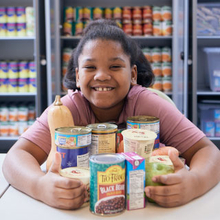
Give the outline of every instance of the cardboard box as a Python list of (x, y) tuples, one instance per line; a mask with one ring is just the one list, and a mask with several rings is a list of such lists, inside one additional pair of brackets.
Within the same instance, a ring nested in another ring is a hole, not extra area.
[(145, 186), (145, 159), (137, 154), (133, 152), (127, 152), (121, 154), (125, 156), (126, 162), (126, 206), (127, 210), (133, 210), (138, 209), (145, 208), (145, 194), (144, 190)]

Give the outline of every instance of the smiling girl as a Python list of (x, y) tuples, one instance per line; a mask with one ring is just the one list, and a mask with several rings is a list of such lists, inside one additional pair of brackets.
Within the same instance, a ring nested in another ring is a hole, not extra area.
[[(162, 182), (164, 186), (155, 187), (151, 186), (145, 188), (146, 194), (161, 206), (170, 207), (182, 205), (205, 193), (220, 181), (220, 154), (218, 148), (193, 124), (174, 106), (147, 89), (153, 82), (154, 77), (149, 64), (134, 41), (128, 36), (112, 21), (99, 20), (88, 24), (79, 43), (72, 53), (64, 83), (69, 90), (67, 95), (62, 98), (62, 103), (70, 109), (76, 126), (84, 126), (98, 122), (111, 122), (117, 124), (120, 128), (124, 128), (128, 117), (139, 115), (155, 116), (160, 119), (160, 140), (167, 146), (172, 146), (180, 152), (181, 157), (185, 158), (190, 170), (186, 169), (176, 153), (170, 148), (166, 148), (175, 168), (175, 173), (162, 176), (153, 177), (155, 182)], [(59, 154), (55, 154), (54, 162), (47, 174), (41, 171), (40, 166), (47, 158), (50, 151), (51, 142), (47, 119), (49, 106), (30, 128), (23, 134), (10, 150), (7, 155), (3, 167), (3, 171), (6, 178), (11, 185), (36, 199), (54, 207), (65, 209), (75, 209), (80, 207), (86, 199), (86, 186), (77, 180), (60, 177), (59, 172), (61, 159)]]

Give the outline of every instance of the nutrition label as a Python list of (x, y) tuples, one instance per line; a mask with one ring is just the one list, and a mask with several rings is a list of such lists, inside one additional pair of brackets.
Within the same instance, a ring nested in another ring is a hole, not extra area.
[(77, 167), (89, 167), (89, 153), (85, 153), (87, 154), (78, 155), (77, 158)]
[(129, 180), (130, 185), (129, 192), (129, 205), (130, 209), (134, 209), (143, 208), (144, 204), (144, 182), (145, 174), (144, 170), (136, 170), (134, 171), (130, 171), (129, 173), (130, 177)]

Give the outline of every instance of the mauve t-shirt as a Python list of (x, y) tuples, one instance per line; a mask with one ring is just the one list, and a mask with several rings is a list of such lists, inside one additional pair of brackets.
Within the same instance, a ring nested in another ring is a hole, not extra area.
[[(200, 130), (190, 121), (174, 106), (154, 93), (139, 85), (136, 85), (131, 88), (128, 94), (122, 111), (117, 122), (115, 121), (119, 128), (125, 128), (127, 119), (128, 117), (141, 115), (154, 116), (160, 119), (160, 142), (168, 146), (172, 146), (178, 149), (182, 153), (184, 152), (203, 137), (206, 135)], [(67, 95), (64, 96), (61, 100), (63, 104), (69, 108), (72, 114), (75, 125), (84, 126), (95, 123), (95, 117), (88, 102), (80, 91), (75, 91), (69, 90)], [(50, 151), (51, 141), (47, 118), (48, 109), (52, 106), (49, 106), (28, 130), (20, 136), (34, 143), (44, 150), (48, 155)]]

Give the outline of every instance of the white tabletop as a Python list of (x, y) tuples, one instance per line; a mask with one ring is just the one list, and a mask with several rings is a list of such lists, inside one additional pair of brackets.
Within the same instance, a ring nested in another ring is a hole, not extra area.
[(0, 154), (0, 199), (1, 197), (5, 191), (9, 186), (8, 182), (6, 181), (2, 172), (2, 166), (5, 156), (5, 154)]
[[(147, 203), (146, 208), (137, 210), (130, 211), (126, 211), (116, 216), (108, 217), (111, 219), (124, 219), (128, 220), (141, 219), (166, 220), (164, 219), (174, 220), (178, 219), (179, 220), (210, 220), (220, 220), (220, 182), (217, 186), (212, 189), (207, 193), (201, 197), (196, 199), (185, 205), (179, 207), (173, 208), (164, 208), (159, 206), (155, 204)], [(106, 217), (102, 217), (92, 214), (89, 210), (89, 206), (76, 210), (67, 211), (54, 208), (50, 207), (47, 205), (34, 199), (19, 191), (10, 186), (3, 195), (0, 200), (0, 219), (5, 220), (9, 219), (24, 220), (30, 220), (48, 219), (58, 220), (63, 219), (67, 220), (82, 219), (88, 220), (89, 219), (106, 219)], [(0, 157), (1, 165), (3, 160), (1, 160), (4, 156)], [(7, 186), (7, 182), (4, 179), (4, 181)], [(1, 177), (1, 183), (3, 182)]]

